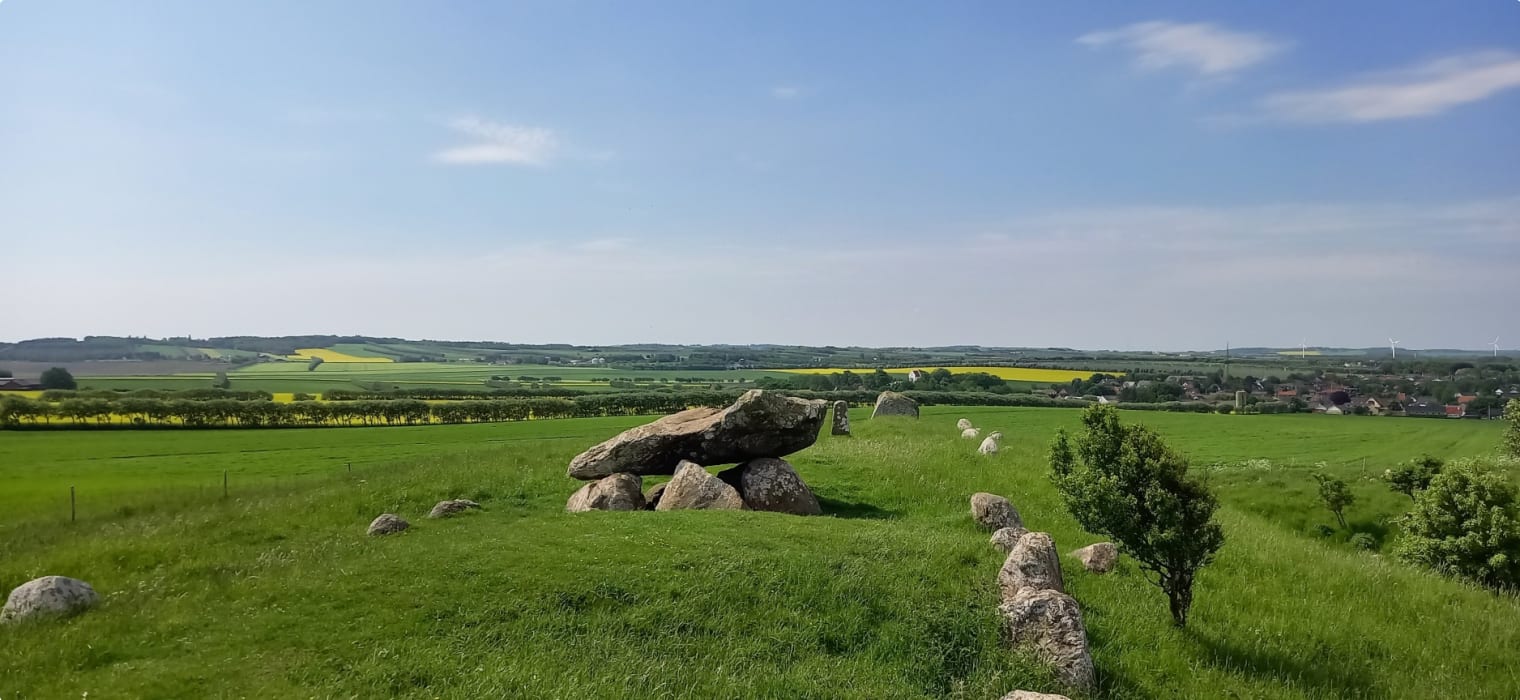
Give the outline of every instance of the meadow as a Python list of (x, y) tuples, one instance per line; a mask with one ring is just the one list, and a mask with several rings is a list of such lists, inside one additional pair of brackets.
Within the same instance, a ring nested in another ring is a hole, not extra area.
[[(1010, 381), (1044, 385), (1058, 383), (1068, 383), (1075, 379), (1089, 379), (1095, 372), (1091, 370), (1078, 370), (998, 366), (953, 366), (944, 368), (953, 374), (976, 373), (985, 373)], [(872, 369), (822, 368), (778, 370), (782, 372), (798, 374), (833, 374), (848, 371), (858, 374), (874, 372)], [(887, 374), (895, 376), (904, 376), (915, 369), (926, 372), (932, 371), (938, 367), (914, 367), (888, 368), (884, 370)], [(1123, 373), (1118, 371), (1113, 371), (1114, 375)]]
[[(90, 580), (105, 596), (101, 608), (72, 619), (8, 629), (0, 653), (0, 697), (534, 697), (995, 698), (1015, 688), (1058, 690), (1039, 666), (1001, 646), (995, 608), (998, 555), (969, 521), (965, 499), (976, 490), (1004, 493), (1019, 507), (1028, 526), (1051, 532), (1063, 552), (1097, 541), (1069, 519), (1046, 478), (1045, 445), (1056, 428), (1076, 426), (1076, 410), (929, 407), (920, 421), (872, 420), (857, 410), (855, 438), (829, 437), (791, 459), (825, 505), (825, 518), (745, 512), (562, 513), (564, 500), (577, 485), (562, 474), (574, 453), (644, 419), (625, 418), (384, 429), (0, 434), (0, 586), (57, 572)], [(1093, 577), (1064, 560), (1068, 589), (1083, 605), (1104, 698), (1236, 697), (1267, 698), (1505, 698), (1520, 695), (1520, 608), (1514, 599), (1477, 590), (1307, 532), (1305, 523), (1334, 523), (1301, 486), (1317, 462), (1351, 480), (1365, 507), (1350, 510), (1352, 524), (1381, 522), (1400, 506), (1377, 495), (1382, 485), (1354, 478), (1424, 451), (1447, 457), (1492, 453), (1500, 428), (1489, 422), (1125, 412), (1165, 434), (1219, 491), (1227, 540), (1219, 561), (1202, 573), (1190, 627), (1171, 628), (1162, 596), (1125, 560), (1111, 576)], [(92, 510), (72, 526), (58, 518), (56, 493), (65, 480), (120, 506)], [(1000, 455), (980, 458), (952, 427), (962, 416), (1009, 436)], [(453, 497), (478, 499), (485, 511), (446, 521), (420, 518), (436, 500)], [(404, 514), (415, 526), (399, 537), (367, 539), (363, 527), (382, 510)], [(238, 486), (221, 499), (222, 471)]]

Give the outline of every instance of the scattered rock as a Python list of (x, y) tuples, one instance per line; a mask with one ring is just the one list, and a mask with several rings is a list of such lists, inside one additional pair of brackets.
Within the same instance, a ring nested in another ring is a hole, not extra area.
[(427, 517), (432, 519), (449, 517), (456, 514), (472, 509), (478, 509), (482, 507), (479, 504), (473, 501), (465, 499), (454, 499), (441, 501), (435, 505), (429, 513)]
[(974, 428), (975, 427), (962, 430), (961, 437), (964, 439), (974, 439), (980, 436), (980, 429)]
[(750, 461), (718, 474), (721, 480), (736, 488), (744, 504), (751, 510), (779, 512), (800, 515), (821, 515), (821, 508), (816, 498), (790, 464), (783, 460), (774, 458), (762, 458)]
[(979, 492), (972, 495), (970, 499), (971, 515), (976, 523), (985, 530), (992, 531), (1013, 527), (1022, 527), (1022, 522), (1018, 512), (1006, 498), (991, 493)]
[(1071, 700), (1067, 696), (1056, 694), (1049, 694), (1023, 690), (1017, 690), (1004, 696), (1000, 700)]
[(1079, 606), (1073, 598), (1056, 590), (1027, 588), (998, 607), (1003, 618), (1005, 634), (1012, 644), (1030, 649), (1045, 662), (1051, 664), (1065, 683), (1076, 688), (1089, 689), (1094, 685), (1095, 674)]
[(641, 510), (645, 505), (641, 478), (635, 475), (626, 473), (616, 473), (585, 485), (571, 496), (566, 505), (566, 512), (583, 512), (593, 510), (624, 511)]
[(406, 520), (394, 514), (384, 513), (373, 520), (367, 531), (368, 535), (375, 536), (394, 534), (408, 529), (410, 525)]
[(873, 411), (872, 418), (884, 416), (904, 416), (916, 418), (919, 416), (919, 407), (915, 400), (903, 394), (884, 390), (878, 397)]
[(675, 474), (662, 494), (656, 510), (663, 511), (686, 509), (725, 509), (736, 510), (743, 509), (744, 503), (736, 489), (721, 479), (709, 473), (702, 466), (683, 460), (675, 470)]
[(1064, 588), (1058, 555), (1053, 540), (1049, 534), (1042, 532), (1028, 532), (1022, 536), (1010, 551), (997, 577), (1004, 601), (1011, 600), (1019, 593), (1027, 589), (1047, 589), (1063, 593)]
[(826, 401), (793, 398), (762, 390), (751, 390), (726, 409), (702, 407), (666, 416), (652, 423), (631, 429), (587, 450), (573, 459), (569, 466), (568, 476), (589, 481), (617, 473), (644, 475), (673, 474), (682, 459), (709, 465), (735, 463), (761, 457), (779, 457), (804, 449), (816, 441), (827, 413)]
[(989, 455), (996, 454), (999, 450), (999, 441), (1003, 435), (999, 432), (994, 432), (987, 436), (980, 445), (978, 452), (983, 455)]
[(999, 529), (993, 533), (990, 541), (996, 549), (1005, 554), (1011, 551), (1017, 543), (1020, 538), (1028, 532), (1021, 526), (1012, 526)]
[(847, 436), (851, 435), (848, 413), (848, 402), (841, 400), (835, 402), (833, 410), (833, 415), (832, 434), (838, 436), (842, 435)]
[(1117, 561), (1118, 553), (1115, 545), (1108, 542), (1099, 542), (1074, 551), (1071, 555), (1079, 560), (1087, 571), (1098, 574), (1103, 574), (1112, 571)]
[(968, 419), (962, 418), (957, 421), (957, 428), (963, 431), (970, 429), (974, 427), (972, 423)]
[(36, 617), (73, 614), (98, 604), (99, 597), (91, 585), (80, 580), (62, 576), (50, 575), (29, 581), (12, 590), (0, 612), (0, 623), (17, 621)]
[(668, 485), (668, 482), (663, 482), (652, 487), (645, 495), (645, 510), (655, 510), (664, 492)]

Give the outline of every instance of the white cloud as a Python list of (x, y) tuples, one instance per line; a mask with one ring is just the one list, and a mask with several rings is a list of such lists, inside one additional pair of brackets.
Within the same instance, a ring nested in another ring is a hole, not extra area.
[(450, 128), (473, 139), (473, 143), (441, 150), (432, 156), (435, 161), (450, 164), (493, 164), (544, 165), (555, 155), (559, 145), (555, 131), (546, 128), (521, 126), (489, 121), (474, 117), (462, 117), (448, 122)]
[(1192, 70), (1206, 77), (1221, 78), (1264, 61), (1285, 49), (1287, 44), (1263, 35), (1233, 31), (1208, 23), (1180, 23), (1165, 21), (1150, 21), (1132, 24), (1118, 29), (1093, 32), (1078, 38), (1078, 43), (1096, 48), (1115, 45), (1134, 53), (1137, 67), (1148, 70), (1183, 68)]
[(780, 85), (771, 88), (770, 93), (773, 98), (780, 100), (785, 100), (796, 99), (802, 95), (802, 91), (800, 87), (789, 85)]
[(1271, 118), (1284, 121), (1307, 123), (1359, 123), (1436, 115), (1461, 105), (1482, 100), (1506, 90), (1520, 87), (1520, 56), (1504, 51), (1486, 51), (1441, 58), (1407, 69), (1369, 77), (1357, 82), (1329, 89), (1273, 94), (1263, 100), (1262, 107)]

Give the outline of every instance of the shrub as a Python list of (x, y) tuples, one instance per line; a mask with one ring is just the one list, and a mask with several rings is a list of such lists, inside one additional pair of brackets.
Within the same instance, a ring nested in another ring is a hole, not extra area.
[(1349, 543), (1356, 549), (1366, 551), (1374, 551), (1379, 547), (1375, 537), (1368, 533), (1362, 531), (1351, 536)]
[(1211, 492), (1200, 482), (1188, 477), (1188, 460), (1167, 446), (1158, 435), (1143, 426), (1121, 424), (1113, 406), (1092, 406), (1083, 412), (1084, 433), (1076, 439), (1075, 450), (1064, 430), (1058, 432), (1051, 449), (1052, 479), (1073, 516), (1088, 531), (1112, 536), (1166, 594), (1175, 625), (1184, 626), (1192, 601), (1192, 585), (1198, 570), (1212, 561), (1224, 538), (1221, 527), (1212, 518), (1219, 504)]
[(1466, 462), (1452, 467), (1433, 478), (1428, 488), (1418, 494), (1414, 508), (1402, 520), (1405, 532), (1396, 543), (1395, 552), (1401, 559), (1428, 567), (1446, 575), (1466, 579), (1494, 589), (1512, 589), (1520, 585), (1520, 509), (1517, 505), (1515, 489), (1502, 474), (1475, 462)]
[(1441, 470), (1444, 464), (1443, 460), (1424, 454), (1422, 457), (1400, 465), (1394, 469), (1386, 470), (1382, 477), (1393, 491), (1405, 494), (1414, 502), (1416, 492), (1428, 488), (1431, 481)]
[(1511, 399), (1506, 405), (1504, 412), (1504, 418), (1508, 425), (1504, 440), (1506, 450), (1509, 455), (1515, 457), (1520, 457), (1520, 399)]
[(1355, 502), (1355, 496), (1349, 489), (1344, 481), (1336, 477), (1321, 472), (1313, 474), (1313, 478), (1319, 483), (1318, 493), (1322, 502), (1335, 516), (1341, 528), (1347, 528), (1343, 513), (1344, 509)]

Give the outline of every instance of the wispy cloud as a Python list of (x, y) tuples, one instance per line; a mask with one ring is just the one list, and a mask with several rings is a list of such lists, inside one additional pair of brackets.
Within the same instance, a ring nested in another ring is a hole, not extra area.
[(449, 148), (436, 152), (432, 159), (442, 163), (467, 165), (486, 164), (545, 165), (554, 157), (560, 145), (554, 130), (540, 127), (529, 127), (495, 122), (474, 117), (462, 117), (448, 122), (450, 128), (473, 139), (473, 143)]
[(801, 88), (793, 85), (779, 85), (771, 88), (770, 94), (774, 99), (783, 100), (789, 100), (798, 98), (802, 96), (803, 92)]
[(1208, 23), (1179, 23), (1167, 21), (1147, 21), (1115, 29), (1092, 32), (1078, 38), (1077, 43), (1096, 48), (1115, 46), (1130, 51), (1138, 67), (1147, 70), (1178, 68), (1192, 70), (1205, 77), (1222, 78), (1266, 60), (1286, 49), (1287, 44), (1264, 35), (1234, 31)]
[(1488, 51), (1458, 55), (1434, 60), (1406, 69), (1367, 77), (1359, 81), (1333, 88), (1270, 95), (1261, 102), (1267, 116), (1276, 120), (1305, 123), (1357, 123), (1421, 117), (1439, 114), (1461, 105), (1482, 100), (1509, 89), (1520, 87), (1520, 55), (1502, 51)]

